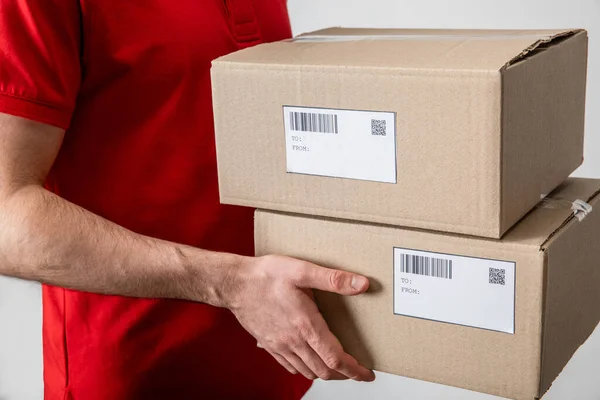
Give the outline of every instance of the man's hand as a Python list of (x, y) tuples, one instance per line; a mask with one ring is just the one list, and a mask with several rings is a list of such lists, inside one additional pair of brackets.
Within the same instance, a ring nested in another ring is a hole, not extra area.
[(245, 329), (257, 339), (259, 346), (265, 349), (281, 364), (292, 373), (300, 373), (310, 379), (351, 379), (359, 381), (373, 381), (375, 377), (373, 372), (360, 365), (355, 359), (344, 351), (340, 343), (330, 331), (313, 300), (311, 288), (346, 295), (357, 295), (367, 290), (369, 286), (368, 278), (348, 272), (320, 267), (310, 263), (290, 258), (277, 256), (266, 256), (248, 259), (239, 270), (231, 275), (228, 283), (230, 295), (228, 301), (228, 306)]

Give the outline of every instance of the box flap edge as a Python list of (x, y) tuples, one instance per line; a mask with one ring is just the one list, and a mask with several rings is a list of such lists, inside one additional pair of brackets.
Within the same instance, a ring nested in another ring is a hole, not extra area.
[(501, 70), (504, 70), (520, 61), (525, 59), (541, 46), (545, 45), (550, 46), (554, 44), (557, 40), (574, 36), (582, 32), (588, 32), (584, 29), (568, 29), (542, 38), (537, 40), (529, 46), (524, 49), (518, 54), (508, 61), (502, 66)]

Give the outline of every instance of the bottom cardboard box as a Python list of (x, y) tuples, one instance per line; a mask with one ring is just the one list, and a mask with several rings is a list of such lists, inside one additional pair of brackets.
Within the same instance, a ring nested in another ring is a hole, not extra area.
[[(369, 224), (262, 211), (255, 212), (256, 255), (281, 254), (363, 274), (371, 279), (371, 288), (367, 293), (354, 297), (345, 297), (323, 292), (316, 293), (316, 301), (327, 322), (346, 350), (365, 365), (376, 370), (520, 400), (532, 400), (543, 395), (580, 345), (588, 338), (600, 320), (600, 205), (600, 180), (569, 179), (518, 224), (501, 241)], [(586, 203), (575, 203), (576, 215), (571, 206), (576, 199)], [(588, 205), (599, 209), (591, 212)]]

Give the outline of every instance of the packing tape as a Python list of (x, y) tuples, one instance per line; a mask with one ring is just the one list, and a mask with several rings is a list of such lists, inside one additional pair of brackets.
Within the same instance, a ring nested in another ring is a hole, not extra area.
[(573, 202), (572, 209), (576, 218), (580, 221), (582, 221), (593, 209), (593, 207), (589, 204), (588, 203), (578, 199)]
[(539, 40), (548, 39), (549, 35), (525, 33), (515, 33), (510, 35), (459, 35), (449, 35), (451, 34), (441, 35), (433, 34), (429, 35), (423, 34), (391, 34), (379, 35), (375, 34), (367, 35), (307, 35), (294, 37), (289, 41), (296, 42), (330, 42), (351, 41), (374, 40), (449, 40), (482, 39), (497, 39), (499, 40), (515, 38), (529, 38)]
[(571, 209), (574, 216), (581, 222), (586, 216), (592, 212), (593, 208), (590, 204), (580, 199), (572, 200), (550, 198), (544, 197), (538, 206), (549, 209)]

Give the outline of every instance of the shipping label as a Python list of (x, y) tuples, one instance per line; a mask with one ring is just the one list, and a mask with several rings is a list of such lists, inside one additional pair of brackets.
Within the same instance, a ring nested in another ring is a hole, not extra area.
[(396, 117), (394, 112), (382, 112), (283, 106), (285, 130), (287, 173), (293, 173), (391, 183), (397, 183), (396, 167)]
[(516, 267), (514, 262), (462, 256), (399, 248), (394, 248), (394, 313), (396, 314), (480, 328), (514, 334), (515, 330), (515, 281)]

